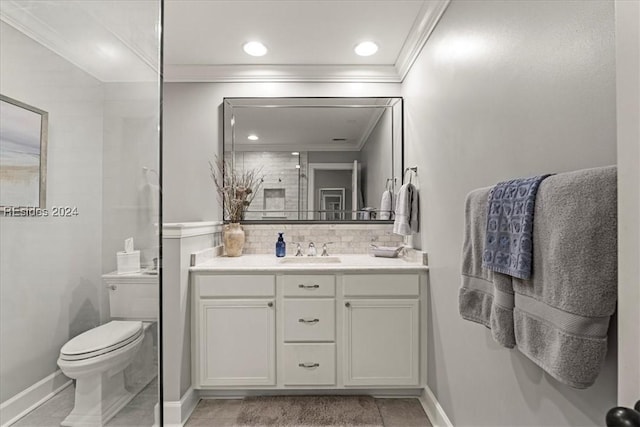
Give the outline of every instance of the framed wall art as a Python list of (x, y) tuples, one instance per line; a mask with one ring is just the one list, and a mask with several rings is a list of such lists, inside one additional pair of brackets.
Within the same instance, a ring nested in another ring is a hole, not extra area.
[(6, 214), (8, 210), (18, 208), (46, 208), (46, 169), (48, 126), (48, 113), (42, 110), (6, 96), (0, 94), (0, 211)]

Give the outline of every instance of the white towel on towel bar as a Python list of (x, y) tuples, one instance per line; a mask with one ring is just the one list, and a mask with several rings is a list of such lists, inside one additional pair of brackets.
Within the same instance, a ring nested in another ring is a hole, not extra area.
[(392, 199), (392, 195), (391, 191), (387, 190), (382, 193), (379, 214), (379, 220), (387, 220), (391, 219)]
[(410, 183), (402, 185), (398, 194), (396, 203), (395, 216), (393, 231), (396, 234), (407, 236), (418, 232), (419, 228), (418, 195), (416, 187)]

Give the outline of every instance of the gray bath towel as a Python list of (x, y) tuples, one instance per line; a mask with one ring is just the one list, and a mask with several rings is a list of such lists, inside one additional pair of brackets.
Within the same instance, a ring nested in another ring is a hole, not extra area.
[(489, 189), (476, 190), (467, 196), (466, 208), (465, 239), (463, 246), (462, 285), (459, 295), (459, 307), (462, 318), (484, 324), (491, 329), (494, 339), (507, 348), (514, 342), (520, 351), (559, 381), (575, 388), (586, 388), (594, 383), (601, 369), (607, 350), (607, 335), (610, 317), (614, 313), (617, 296), (617, 228), (616, 167), (604, 167), (554, 175), (542, 182), (539, 187), (534, 215), (533, 252), (533, 267), (531, 280), (525, 280), (482, 269), (481, 262), (482, 245), (484, 241), (482, 222), (486, 220), (486, 204), (482, 207), (482, 199), (488, 196)]
[(462, 264), (462, 286), (459, 292), (459, 309), (461, 316), (465, 319), (482, 324), (489, 328), (495, 341), (507, 348), (513, 348), (515, 344), (515, 338), (513, 326), (513, 293), (511, 276), (487, 270), (482, 267), (482, 259), (486, 234), (487, 212), (487, 203), (490, 187), (473, 191), (467, 195), (465, 206), (465, 225)]
[(604, 167), (559, 174), (549, 177), (540, 184), (534, 216), (534, 247), (533, 274), (531, 280), (512, 279), (515, 294), (514, 327), (518, 349), (558, 380), (575, 388), (585, 388), (593, 384), (603, 364), (607, 350), (607, 334), (610, 316), (614, 313), (617, 297), (617, 176), (615, 167)]
[(550, 175), (543, 175), (529, 178), (521, 178), (498, 183), (491, 190), (488, 197), (488, 208), (486, 230), (486, 238), (483, 256), (483, 267), (493, 271), (528, 280), (531, 276), (532, 259), (533, 219), (536, 196), (540, 182)]

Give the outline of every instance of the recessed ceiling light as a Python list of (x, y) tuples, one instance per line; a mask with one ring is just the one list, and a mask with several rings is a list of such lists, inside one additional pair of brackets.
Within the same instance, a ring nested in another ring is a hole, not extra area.
[(243, 50), (248, 54), (252, 56), (262, 56), (266, 54), (267, 53), (267, 49), (265, 45), (259, 42), (255, 41), (250, 41), (252, 42), (245, 43), (243, 46)]
[(299, 152), (292, 152), (291, 155), (295, 156), (299, 155)]
[(354, 49), (355, 53), (361, 56), (370, 56), (374, 54), (378, 51), (378, 45), (375, 43), (371, 41), (366, 41), (359, 43)]
[(247, 139), (252, 141), (256, 141), (260, 138), (257, 135), (253, 134), (252, 134), (248, 136)]

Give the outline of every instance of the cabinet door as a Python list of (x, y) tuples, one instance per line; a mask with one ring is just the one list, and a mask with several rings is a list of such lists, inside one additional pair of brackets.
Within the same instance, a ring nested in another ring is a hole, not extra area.
[(345, 299), (343, 308), (344, 330), (344, 386), (414, 386), (419, 384), (419, 301), (415, 299)]
[(275, 385), (275, 309), (273, 301), (264, 299), (230, 300), (199, 300), (199, 317), (197, 326), (198, 352), (196, 361), (198, 368), (197, 375), (201, 386), (268, 385)]

